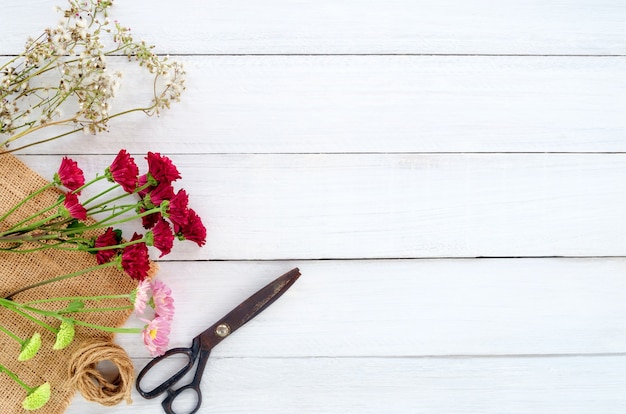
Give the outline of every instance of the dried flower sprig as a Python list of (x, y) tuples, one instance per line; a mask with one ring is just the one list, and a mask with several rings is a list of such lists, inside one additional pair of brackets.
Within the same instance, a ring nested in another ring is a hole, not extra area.
[[(123, 26), (117, 21), (111, 23), (108, 17), (108, 10), (113, 5), (113, 0), (68, 0), (70, 6), (63, 11), (63, 18), (57, 26), (45, 29), (41, 37), (28, 39), (24, 51), (0, 66), (0, 135), (7, 135), (6, 139), (0, 142), (0, 147), (11, 152), (81, 131), (91, 135), (108, 130), (109, 119), (133, 112), (141, 111), (149, 115), (157, 114), (179, 100), (185, 88), (185, 70), (180, 63), (155, 54), (152, 47), (141, 41), (134, 41), (129, 28)], [(108, 57), (116, 55), (126, 56), (146, 69), (152, 78), (152, 102), (114, 112), (112, 103), (120, 85), (121, 71), (112, 69)], [(60, 126), (66, 129), (60, 133), (56, 130), (53, 136), (16, 147), (12, 145), (15, 141), (50, 126)]]

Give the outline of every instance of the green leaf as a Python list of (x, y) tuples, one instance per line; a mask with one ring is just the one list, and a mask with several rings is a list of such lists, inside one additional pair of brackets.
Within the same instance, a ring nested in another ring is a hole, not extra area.
[(80, 300), (72, 300), (65, 309), (61, 310), (60, 313), (70, 313), (79, 311), (79, 310), (84, 308), (85, 306), (84, 302)]
[(74, 235), (79, 234), (83, 232), (86, 225), (82, 222), (76, 219), (74, 219), (67, 225), (67, 229), (73, 229), (77, 230), (75, 231), (68, 232), (68, 235)]

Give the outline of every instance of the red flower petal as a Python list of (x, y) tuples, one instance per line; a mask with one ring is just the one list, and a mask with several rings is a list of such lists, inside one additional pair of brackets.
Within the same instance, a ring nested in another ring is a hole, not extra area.
[(189, 211), (188, 210), (188, 196), (185, 190), (181, 188), (170, 200), (168, 212), (169, 218), (174, 226), (175, 232), (180, 231), (183, 225), (187, 224)]
[(87, 217), (87, 212), (85, 208), (79, 203), (78, 197), (75, 193), (69, 192), (71, 193), (66, 193), (64, 202), (64, 206), (67, 211), (71, 217), (81, 220), (85, 220)]
[(121, 149), (116, 157), (107, 170), (107, 174), (109, 179), (121, 185), (124, 190), (128, 193), (132, 193), (136, 188), (137, 186), (139, 170), (134, 160), (125, 149)]
[(161, 218), (156, 224), (152, 230), (153, 234), (153, 245), (162, 252), (161, 253), (160, 257), (170, 253), (173, 246), (174, 240), (174, 235), (170, 226), (168, 222)]
[[(147, 277), (150, 266), (148, 253), (148, 249), (145, 243), (141, 242), (141, 243), (130, 245), (124, 248), (121, 261), (122, 267), (127, 274), (132, 278), (138, 280), (143, 280)], [(140, 239), (142, 236), (135, 233), (131, 241)]]
[[(142, 226), (146, 229), (151, 229), (157, 223), (160, 218), (161, 220), (161, 214), (158, 212), (155, 213), (146, 215), (141, 217), (142, 222)], [(147, 211), (145, 207), (140, 207), (137, 209), (137, 213), (142, 214), (140, 213), (144, 213)]]
[(67, 157), (63, 157), (61, 164), (55, 178), (55, 182), (64, 186), (71, 191), (74, 191), (81, 187), (85, 184), (85, 180), (83, 172), (78, 166), (76, 162), (72, 160)]
[[(145, 174), (138, 177), (137, 187), (140, 188), (144, 186), (148, 183), (148, 178), (146, 174)], [(141, 198), (143, 198), (148, 194), (152, 187), (148, 187), (137, 192)]]
[(175, 166), (169, 158), (158, 153), (148, 152), (147, 157), (149, 174), (157, 181), (161, 183), (165, 182), (170, 183), (181, 178), (180, 174)]
[(151, 204), (155, 206), (159, 206), (164, 200), (170, 200), (174, 195), (174, 189), (170, 183), (164, 182), (165, 183), (160, 183), (154, 188), (150, 191), (149, 196), (149, 200)]
[[(96, 238), (94, 246), (97, 248), (112, 246), (119, 244), (118, 235), (114, 232), (112, 227), (109, 227), (104, 233)], [(102, 264), (110, 261), (117, 253), (118, 249), (105, 249), (103, 250), (98, 250), (96, 253), (96, 257), (98, 264)]]
[(206, 236), (207, 232), (205, 227), (200, 218), (197, 214), (193, 209), (188, 209), (187, 223), (183, 225), (180, 233), (185, 240), (190, 240), (194, 242), (199, 246), (203, 246), (206, 242)]

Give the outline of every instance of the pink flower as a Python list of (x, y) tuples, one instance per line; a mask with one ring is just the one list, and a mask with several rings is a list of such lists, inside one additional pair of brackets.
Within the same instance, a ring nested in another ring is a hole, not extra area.
[(174, 226), (174, 231), (177, 232), (181, 229), (181, 227), (187, 223), (188, 219), (188, 196), (185, 190), (181, 188), (170, 200), (168, 211), (169, 218)]
[(158, 182), (161, 183), (165, 182), (170, 183), (181, 178), (180, 174), (175, 166), (169, 158), (158, 153), (148, 152), (147, 157), (149, 174)]
[(160, 281), (156, 281), (152, 282), (151, 286), (153, 293), (153, 300), (155, 311), (156, 316), (168, 319), (173, 319), (175, 309), (173, 296), (170, 288)]
[(193, 209), (188, 209), (187, 221), (181, 228), (179, 232), (177, 232), (179, 239), (184, 240), (190, 240), (194, 242), (199, 246), (203, 246), (206, 242), (206, 236), (207, 232), (205, 227), (201, 219)]
[(78, 196), (74, 193), (70, 192), (65, 194), (65, 199), (63, 203), (68, 216), (76, 219), (83, 220), (87, 219), (87, 212), (85, 208), (79, 203)]
[(139, 170), (134, 160), (125, 149), (121, 149), (116, 157), (109, 167), (106, 170), (106, 174), (109, 180), (120, 184), (126, 193), (133, 193), (137, 186)]
[(148, 350), (153, 357), (161, 355), (167, 351), (169, 340), (169, 336), (171, 329), (171, 320), (164, 317), (157, 316), (151, 321), (143, 319), (141, 320), (147, 323), (143, 331), (143, 340)]
[(173, 246), (174, 240), (174, 235), (170, 226), (168, 222), (161, 218), (162, 219), (158, 220), (152, 230), (153, 238), (152, 245), (161, 251), (161, 255), (158, 257), (162, 257), (165, 255), (170, 253)]
[[(85, 184), (85, 180), (83, 172), (78, 166), (76, 162), (64, 156), (58, 171), (55, 175), (54, 180), (56, 184), (59, 184), (64, 186), (71, 191), (75, 191)], [(78, 190), (76, 193), (81, 194)]]
[(134, 296), (133, 302), (134, 306), (134, 311), (138, 314), (143, 314), (149, 299), (149, 292), (151, 289), (151, 284), (147, 279), (143, 279), (138, 285), (135, 291)]
[[(122, 252), (121, 265), (125, 272), (132, 278), (138, 280), (143, 280), (147, 277), (150, 266), (148, 253), (148, 249), (145, 243), (141, 242), (142, 243), (133, 244), (125, 247)], [(135, 232), (131, 241), (133, 241), (143, 238)]]
[[(100, 248), (117, 245), (120, 241), (119, 235), (114, 231), (112, 227), (109, 227), (104, 233), (96, 238), (94, 245), (95, 248)], [(110, 261), (117, 253), (117, 249), (109, 248), (109, 249), (96, 250), (96, 256), (98, 264), (102, 264)]]

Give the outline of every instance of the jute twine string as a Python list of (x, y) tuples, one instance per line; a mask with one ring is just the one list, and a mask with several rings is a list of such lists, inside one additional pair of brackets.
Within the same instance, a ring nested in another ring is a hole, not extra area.
[[(105, 406), (114, 406), (125, 400), (127, 404), (132, 403), (131, 393), (134, 377), (134, 371), (132, 361), (124, 350), (119, 346), (110, 342), (97, 339), (91, 339), (83, 343), (70, 358), (68, 373), (71, 380), (71, 386), (75, 387), (87, 400), (99, 403)], [(112, 382), (108, 381), (97, 368), (97, 364), (104, 361), (110, 361), (118, 368), (118, 374)]]

